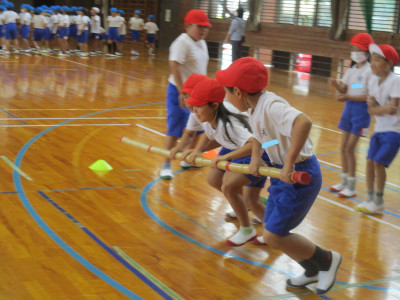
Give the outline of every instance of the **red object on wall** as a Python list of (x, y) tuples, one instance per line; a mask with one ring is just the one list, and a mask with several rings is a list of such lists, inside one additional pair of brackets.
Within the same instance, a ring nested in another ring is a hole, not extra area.
[(296, 54), (295, 65), (295, 71), (308, 73), (311, 71), (312, 55), (307, 54), (303, 54), (299, 53), (300, 54)]

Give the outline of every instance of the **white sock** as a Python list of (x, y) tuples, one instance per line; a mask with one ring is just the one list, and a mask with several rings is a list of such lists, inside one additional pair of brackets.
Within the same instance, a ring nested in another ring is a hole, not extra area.
[(355, 189), (355, 177), (348, 177), (347, 180), (347, 188), (352, 191), (356, 190)]
[(341, 176), (342, 180), (342, 184), (345, 188), (347, 186), (348, 180), (348, 174), (346, 173), (342, 173)]
[(253, 226), (247, 227), (243, 227), (241, 226), (238, 232), (230, 238), (229, 239), (231, 242), (237, 245), (239, 245), (243, 244), (253, 237), (256, 236), (256, 232)]

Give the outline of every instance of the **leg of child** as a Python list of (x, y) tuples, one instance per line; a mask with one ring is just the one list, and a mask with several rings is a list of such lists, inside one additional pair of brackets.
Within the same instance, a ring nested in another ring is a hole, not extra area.
[(343, 131), (342, 133), (340, 149), (341, 154), (342, 172), (341, 174), (342, 182), (338, 184), (331, 186), (330, 190), (336, 192), (340, 192), (345, 189), (347, 185), (348, 173), (348, 169), (346, 153), (347, 145), (349, 138), (350, 134), (349, 132)]
[(246, 207), (253, 212), (255, 216), (256, 216), (261, 220), (263, 220), (265, 212), (265, 206), (261, 200), (260, 199), (261, 188), (243, 186), (243, 197), (245, 201)]
[(366, 174), (366, 181), (368, 197), (367, 198), (367, 202), (373, 201), (374, 191), (375, 171), (375, 165), (372, 159), (367, 159)]
[[(346, 179), (347, 183), (345, 189), (339, 193), (339, 197), (345, 198), (349, 197), (353, 197), (356, 195), (355, 184), (356, 158), (355, 160), (355, 148), (359, 138), (359, 136), (351, 133), (346, 133), (347, 139), (342, 151), (342, 161), (346, 162), (342, 165), (346, 167), (346, 172), (342, 172), (348, 175)], [(344, 153), (344, 158), (343, 156)]]
[(374, 166), (376, 174), (376, 183), (377, 189), (376, 196), (374, 199), (375, 204), (378, 206), (383, 206), (384, 202), (383, 200), (383, 196), (384, 188), (386, 180), (386, 169), (384, 165), (377, 162), (374, 162)]
[(217, 169), (211, 168), (210, 169), (207, 176), (207, 181), (210, 186), (218, 190), (219, 191), (221, 191), (223, 177), (225, 173)]

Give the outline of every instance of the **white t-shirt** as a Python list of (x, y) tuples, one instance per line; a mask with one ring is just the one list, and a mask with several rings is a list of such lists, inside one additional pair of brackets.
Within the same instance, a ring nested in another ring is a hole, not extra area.
[(146, 23), (145, 23), (143, 28), (144, 28), (145, 31), (146, 29), (147, 34), (154, 34), (159, 30), (158, 25), (153, 22), (148, 22)]
[(47, 26), (47, 22), (46, 18), (42, 15), (34, 15), (32, 21), (33, 27), (36, 28), (41, 29), (45, 29)]
[(20, 23), (23, 25), (30, 25), (30, 24), (32, 20), (32, 15), (28, 12), (23, 12), (25, 13), (20, 13)]
[[(382, 106), (390, 104), (392, 98), (400, 98), (400, 78), (392, 73), (390, 73), (388, 77), (379, 85), (379, 76), (373, 76), (370, 81), (369, 90), (369, 95), (375, 97), (376, 101)], [(397, 109), (397, 114), (393, 115), (375, 115), (376, 122), (375, 125), (375, 132), (386, 132), (391, 131), (400, 133), (400, 108)]]
[[(180, 64), (181, 78), (184, 83), (190, 75), (197, 73), (198, 74), (207, 75), (207, 69), (209, 58), (208, 49), (205, 40), (195, 41), (187, 34), (183, 32), (179, 37), (174, 40), (169, 49), (169, 61), (175, 61)], [(170, 83), (176, 86), (176, 84), (172, 73), (169, 78)]]
[(120, 35), (126, 35), (126, 24), (124, 24), (126, 23), (122, 24), (122, 26), (121, 30)]
[(70, 20), (69, 16), (65, 14), (66, 15), (62, 15), (58, 17), (58, 26), (62, 27), (67, 26), (65, 27), (69, 27), (70, 23), (69, 24)]
[(100, 32), (101, 23), (100, 22), (100, 16), (96, 15), (91, 17), (91, 28), (90, 32), (93, 33), (99, 34)]
[(76, 24), (76, 17), (78, 16), (74, 15), (69, 15), (70, 23), (70, 25), (75, 24)]
[(52, 25), (50, 25), (51, 32), (55, 34), (56, 32), (57, 34), (57, 27), (59, 26), (58, 22), (59, 24), (59, 19), (57, 15), (52, 15), (50, 18)]
[(355, 65), (346, 72), (341, 81), (346, 84), (348, 88), (347, 92), (349, 96), (360, 96), (368, 94), (368, 89), (369, 81), (372, 75), (372, 73), (369, 62), (366, 62), (363, 66), (359, 68)]
[(114, 17), (110, 15), (110, 16), (107, 17), (108, 27), (115, 27), (119, 28), (122, 24), (121, 19), (121, 17), (117, 16)]
[[(266, 151), (272, 163), (283, 165), (290, 147), (292, 128), (295, 120), (302, 112), (289, 105), (287, 101), (271, 92), (265, 92), (260, 98), (254, 111), (249, 109), (250, 124), (255, 138), (262, 144), (275, 139), (279, 141), (279, 144), (267, 148)], [(300, 162), (312, 156), (313, 155), (312, 151), (313, 145), (311, 139), (308, 137), (295, 163)]]
[(19, 18), (19, 16), (16, 12), (12, 11), (5, 11), (2, 16), (3, 22), (5, 24), (16, 23)]
[[(187, 129), (191, 131), (202, 131), (203, 129), (202, 124), (195, 113), (190, 113), (186, 126), (186, 130)], [(244, 116), (248, 117), (248, 114), (245, 112), (241, 112), (235, 107), (230, 103), (225, 100), (224, 100), (223, 104), (227, 109), (229, 111), (233, 113), (240, 114)]]
[(88, 30), (89, 28), (90, 20), (88, 16), (84, 15), (79, 15), (76, 20), (77, 25), (78, 29), (79, 30), (83, 31), (84, 30)]
[(131, 17), (129, 21), (131, 31), (132, 30), (142, 30), (142, 29), (144, 25), (144, 20), (142, 18), (132, 17)]

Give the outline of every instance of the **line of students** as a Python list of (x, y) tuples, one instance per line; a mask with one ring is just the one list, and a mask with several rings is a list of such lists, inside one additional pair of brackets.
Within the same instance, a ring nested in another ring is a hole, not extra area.
[[(36, 53), (57, 52), (61, 56), (65, 56), (71, 53), (75, 53), (82, 57), (86, 57), (103, 53), (104, 41), (108, 43), (108, 56), (122, 56), (124, 42), (126, 34), (126, 22), (124, 18), (125, 11), (111, 8), (107, 21), (108, 32), (101, 26), (100, 9), (94, 6), (90, 11), (90, 19), (89, 12), (86, 8), (80, 7), (54, 6), (48, 7), (44, 5), (36, 8), (26, 4), (21, 5), (21, 11), (19, 15), (15, 12), (13, 3), (3, 0), (0, 6), (0, 41), (1, 51), (8, 56), (11, 52), (11, 41), (13, 45), (13, 53), (23, 52), (27, 53), (32, 51)], [(138, 44), (142, 31), (146, 30), (146, 41), (150, 55), (154, 56), (155, 43), (158, 26), (154, 23), (155, 15), (148, 15), (148, 22), (144, 23), (140, 11), (136, 10), (133, 17), (129, 21), (131, 35), (133, 42), (132, 55), (139, 55)], [(92, 50), (89, 54), (88, 45), (89, 37), (93, 40)], [(23, 42), (19, 48), (18, 34)], [(18, 24), (20, 28), (18, 33)]]

